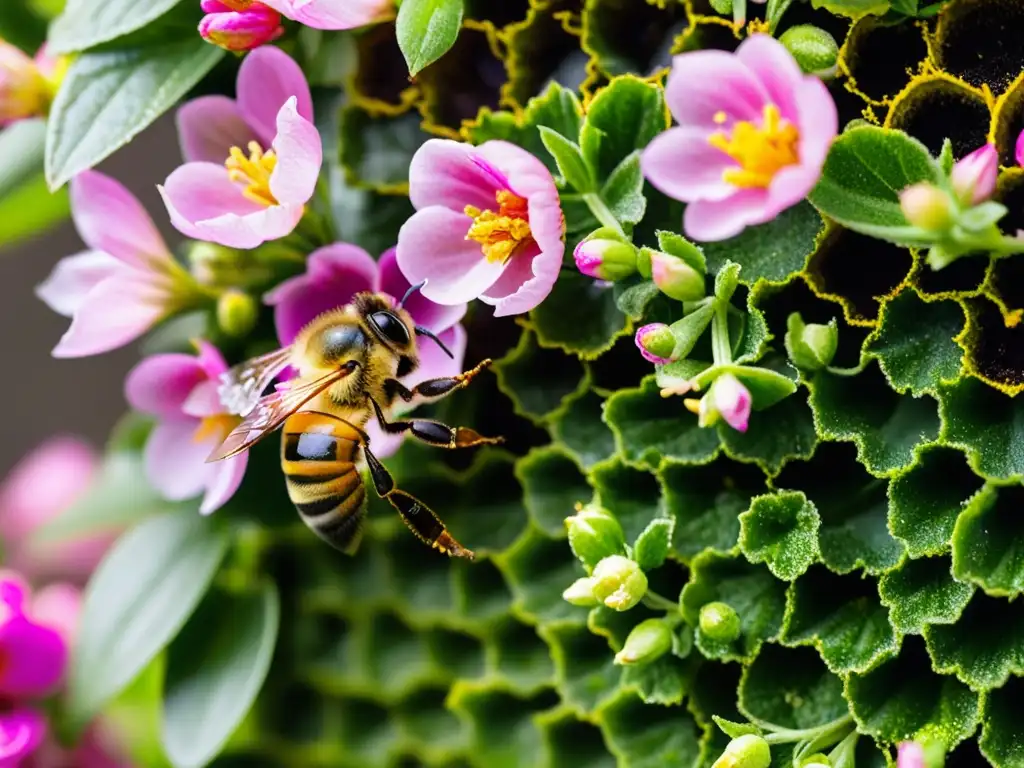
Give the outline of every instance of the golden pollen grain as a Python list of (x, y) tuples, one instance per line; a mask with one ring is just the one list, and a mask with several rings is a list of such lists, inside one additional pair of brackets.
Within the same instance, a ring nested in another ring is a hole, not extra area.
[(520, 247), (533, 239), (528, 219), (528, 201), (508, 190), (502, 190), (495, 195), (499, 211), (481, 210), (473, 206), (466, 206), (464, 212), (473, 219), (465, 238), (480, 243), (484, 256), (489, 262), (504, 263), (511, 259)]
[[(767, 188), (774, 177), (781, 169), (799, 162), (798, 146), (799, 132), (797, 127), (781, 117), (778, 107), (773, 104), (765, 105), (760, 127), (748, 121), (738, 121), (732, 126), (731, 135), (719, 130), (708, 138), (708, 143), (731, 157), (739, 166), (726, 169), (723, 173), (723, 180), (738, 187), (749, 188)], [(719, 123), (717, 113), (713, 119)]]

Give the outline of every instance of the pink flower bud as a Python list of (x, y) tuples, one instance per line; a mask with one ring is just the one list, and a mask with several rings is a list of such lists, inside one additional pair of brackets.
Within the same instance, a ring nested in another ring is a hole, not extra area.
[(976, 205), (988, 199), (994, 193), (998, 172), (998, 154), (994, 145), (989, 143), (972, 152), (954, 165), (950, 177), (953, 190), (963, 205)]
[(18, 48), (0, 39), (0, 126), (18, 120), (45, 115), (52, 95), (50, 87), (34, 61)]
[(636, 332), (635, 342), (642, 356), (650, 362), (657, 364), (666, 364), (673, 361), (672, 354), (675, 345), (675, 339), (674, 335), (667, 325), (662, 323), (653, 323), (642, 327)]
[(637, 249), (631, 244), (619, 240), (597, 237), (581, 241), (574, 250), (575, 263), (580, 272), (590, 277), (614, 282), (628, 277), (637, 271)]
[(199, 24), (200, 35), (209, 42), (230, 51), (248, 51), (275, 40), (284, 32), (279, 13), (259, 2), (244, 3), (237, 0), (203, 0), (202, 9), (208, 13)]
[(917, 742), (913, 741), (901, 742), (898, 747), (897, 768), (925, 768), (925, 760), (923, 747)]
[(904, 189), (899, 196), (901, 209), (909, 223), (928, 231), (944, 231), (952, 225), (953, 221), (952, 201), (946, 192), (927, 182), (921, 182)]
[(703, 427), (711, 426), (721, 418), (734, 429), (746, 433), (752, 404), (752, 399), (749, 391), (734, 375), (727, 373), (718, 377), (700, 403), (699, 410), (699, 425)]
[(651, 251), (651, 272), (653, 281), (663, 293), (671, 298), (681, 301), (695, 301), (705, 297), (705, 279), (704, 275), (681, 258), (659, 251)]

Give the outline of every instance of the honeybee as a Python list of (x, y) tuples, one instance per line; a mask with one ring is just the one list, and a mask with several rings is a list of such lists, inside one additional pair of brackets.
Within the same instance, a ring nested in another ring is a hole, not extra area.
[[(357, 464), (365, 460), (377, 494), (390, 503), (417, 537), (449, 556), (472, 558), (474, 554), (449, 534), (440, 518), (423, 503), (397, 487), (390, 473), (370, 450), (370, 441), (364, 427), (372, 416), (387, 434), (406, 432), (426, 444), (451, 449), (504, 442), (501, 437), (484, 437), (473, 430), (415, 418), (388, 420), (388, 414), (398, 398), (411, 403), (415, 397), (434, 401), (468, 385), (492, 360), (485, 360), (471, 370), (452, 377), (427, 380), (409, 389), (398, 380), (418, 368), (416, 336), (428, 337), (452, 358), (442, 341), (428, 329), (418, 326), (402, 305), (422, 284), (412, 287), (396, 305), (385, 294), (359, 293), (349, 304), (323, 314), (311, 321), (288, 346), (237, 365), (221, 376), (220, 398), (227, 409), (244, 418), (206, 461), (223, 460), (246, 450), (283, 425), (281, 463), (289, 496), (304, 523), (325, 542), (351, 555), (360, 543), (365, 512), (366, 491)], [(289, 365), (299, 374), (264, 397), (263, 390)]]

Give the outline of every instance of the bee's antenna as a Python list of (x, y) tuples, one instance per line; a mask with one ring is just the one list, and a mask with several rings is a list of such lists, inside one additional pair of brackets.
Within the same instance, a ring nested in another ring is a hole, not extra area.
[(425, 336), (432, 339), (450, 358), (454, 359), (454, 355), (440, 339), (438, 336), (428, 329), (418, 325), (414, 327), (415, 335)]
[(425, 279), (418, 284), (410, 286), (410, 287), (398, 303), (397, 308), (401, 308), (411, 295), (427, 284), (427, 280)]

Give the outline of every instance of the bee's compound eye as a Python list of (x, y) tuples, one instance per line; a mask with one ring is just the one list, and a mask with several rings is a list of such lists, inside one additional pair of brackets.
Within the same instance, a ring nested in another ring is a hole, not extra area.
[(407, 328), (397, 316), (390, 312), (386, 311), (379, 311), (374, 313), (370, 316), (370, 320), (382, 334), (386, 338), (395, 344), (403, 347), (410, 345), (410, 337)]
[(325, 358), (330, 361), (341, 359), (352, 354), (353, 350), (361, 349), (366, 343), (365, 334), (356, 326), (340, 325), (326, 329), (323, 333), (321, 339), (322, 351)]

